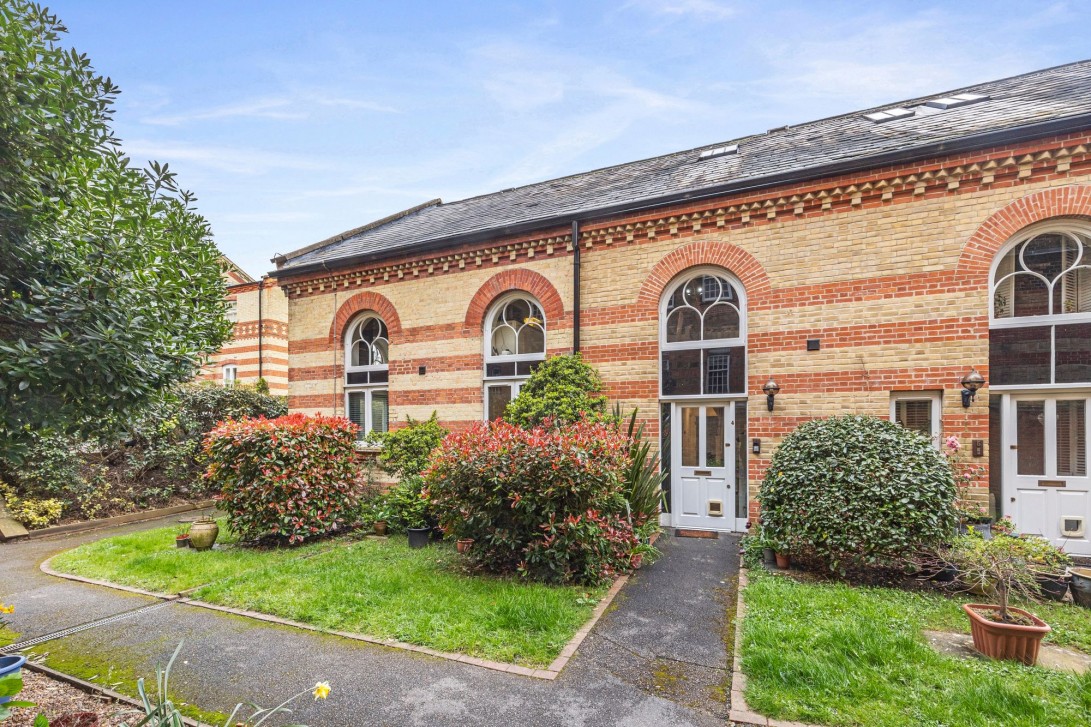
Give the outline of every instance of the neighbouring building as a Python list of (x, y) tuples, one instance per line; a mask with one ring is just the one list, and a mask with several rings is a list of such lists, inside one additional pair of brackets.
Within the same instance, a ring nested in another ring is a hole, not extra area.
[[(1011, 515), (1022, 531), (1044, 534), (1074, 553), (1091, 554), (1087, 424), (1091, 383), (1091, 61), (1086, 61), (450, 203), (435, 200), (276, 259), (278, 283), (287, 294), (290, 409), (346, 415), (366, 429), (380, 430), (437, 411), (444, 425), (456, 429), (498, 415), (543, 357), (577, 350), (602, 373), (612, 399), (634, 408), (660, 443), (670, 487), (670, 525), (738, 531), (757, 513), (756, 490), (778, 441), (804, 420), (849, 412), (888, 417), (935, 439), (959, 436), (969, 462), (983, 469), (977, 495), (998, 515)], [(975, 371), (985, 379), (979, 391), (972, 390)]]
[(234, 324), (234, 336), (202, 369), (199, 379), (229, 386), (239, 383), (256, 384), (262, 377), (267, 382), (271, 393), (281, 395), (288, 394), (288, 301), (274, 278), (266, 277), (257, 281), (224, 256), (224, 278), (227, 285), (227, 315)]

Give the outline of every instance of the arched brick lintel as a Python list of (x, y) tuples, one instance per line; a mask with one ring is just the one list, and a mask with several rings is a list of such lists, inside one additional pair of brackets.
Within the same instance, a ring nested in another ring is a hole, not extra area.
[(330, 341), (335, 342), (340, 341), (344, 334), (345, 326), (359, 313), (365, 311), (373, 311), (379, 315), (385, 323), (389, 333), (392, 337), (400, 334), (402, 330), (399, 317), (396, 310), (389, 300), (380, 294), (369, 291), (364, 291), (355, 294), (346, 300), (338, 309), (330, 328)]
[(734, 274), (742, 283), (750, 306), (760, 305), (771, 292), (771, 282), (763, 267), (753, 255), (739, 247), (729, 243), (712, 241), (700, 241), (678, 248), (664, 257), (644, 280), (637, 297), (637, 305), (640, 310), (653, 317), (657, 316), (660, 299), (670, 281), (678, 274), (689, 268), (705, 265), (719, 266)]
[(977, 229), (964, 246), (958, 262), (957, 271), (960, 279), (979, 281), (981, 285), (988, 285), (988, 274), (994, 258), (1001, 248), (1018, 232), (1029, 225), (1055, 217), (1091, 216), (1091, 185), (1070, 185), (1040, 191), (1011, 202), (993, 214)]
[(481, 330), (489, 307), (498, 296), (511, 291), (520, 290), (532, 294), (541, 304), (546, 318), (547, 326), (559, 324), (564, 317), (565, 312), (562, 298), (552, 283), (545, 277), (537, 272), (525, 269), (508, 269), (496, 274), (487, 280), (477, 291), (471, 301), (465, 317), (464, 325), (469, 330)]

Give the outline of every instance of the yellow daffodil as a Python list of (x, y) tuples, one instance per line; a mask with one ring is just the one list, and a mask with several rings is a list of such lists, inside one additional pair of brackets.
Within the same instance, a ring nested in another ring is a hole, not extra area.
[(5, 614), (9, 614), (13, 613), (15, 609), (13, 605), (6, 605), (0, 602), (0, 613)]
[(325, 699), (330, 694), (331, 688), (328, 682), (317, 682), (312, 692), (316, 701), (319, 699)]

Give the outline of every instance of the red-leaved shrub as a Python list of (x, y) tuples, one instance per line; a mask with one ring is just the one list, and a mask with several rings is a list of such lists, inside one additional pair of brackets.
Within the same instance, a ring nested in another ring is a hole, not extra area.
[(626, 507), (619, 476), (628, 459), (626, 438), (615, 427), (599, 423), (577, 422), (556, 430), (548, 424), (530, 430), (500, 421), (476, 424), (465, 432), (449, 435), (433, 456), (430, 467), (425, 473), (426, 495), (448, 533), (476, 540), (468, 556), (480, 566), (498, 572), (517, 571), (532, 579), (558, 583), (599, 583), (630, 567), (630, 558), (637, 541), (625, 516)]
[(223, 422), (210, 432), (203, 446), (209, 463), (204, 477), (209, 485), (218, 489), (221, 506), (228, 512), (231, 529), (246, 541), (268, 539), (285, 540), (292, 545), (342, 528), (357, 506), (357, 474), (354, 467), (356, 426), (345, 418), (292, 414), (274, 419), (248, 418)]

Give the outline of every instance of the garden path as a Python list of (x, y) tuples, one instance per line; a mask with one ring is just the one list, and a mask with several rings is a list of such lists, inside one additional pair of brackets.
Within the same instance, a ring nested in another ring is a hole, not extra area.
[[(180, 698), (210, 710), (229, 711), (236, 701), (249, 700), (267, 706), (319, 680), (330, 681), (334, 691), (326, 702), (299, 701), (293, 718), (316, 727), (356, 725), (627, 725), (724, 725), (730, 691), (725, 613), (734, 613), (738, 541), (733, 536), (712, 540), (665, 537), (659, 543), (665, 557), (635, 574), (556, 681), (551, 682), (501, 673), (432, 657), (290, 628), (176, 603), (163, 604), (156, 599), (47, 576), (37, 566), (56, 553), (94, 539), (167, 524), (155, 521), (57, 538), (0, 544), (3, 601), (18, 606), (9, 620), (22, 639), (46, 635), (98, 619), (134, 611), (125, 618), (46, 642), (39, 648), (52, 653), (55, 668), (74, 658), (117, 667), (121, 673), (153, 674), (155, 663), (167, 657), (179, 640), (185, 639), (184, 662), (176, 665), (171, 681)], [(96, 681), (107, 685), (116, 679), (102, 677)]]

